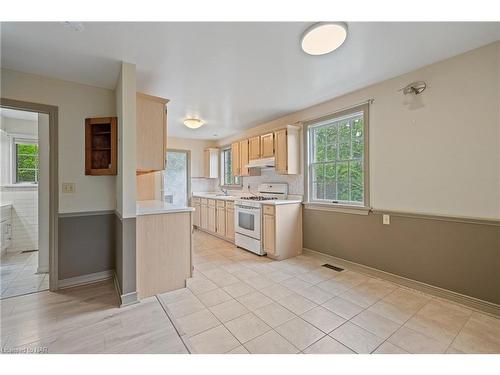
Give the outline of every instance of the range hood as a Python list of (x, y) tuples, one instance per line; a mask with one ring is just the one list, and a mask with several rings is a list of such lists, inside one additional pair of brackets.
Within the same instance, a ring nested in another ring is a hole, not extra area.
[(274, 168), (275, 166), (275, 160), (274, 156), (269, 158), (264, 158), (253, 160), (251, 160), (247, 166), (249, 168)]

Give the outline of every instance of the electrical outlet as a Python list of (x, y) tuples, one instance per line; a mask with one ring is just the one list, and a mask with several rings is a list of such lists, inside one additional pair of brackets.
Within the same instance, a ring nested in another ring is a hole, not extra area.
[(75, 183), (62, 183), (62, 189), (63, 193), (75, 193), (76, 189), (76, 187)]
[(383, 214), (383, 224), (386, 225), (390, 225), (390, 215), (386, 214)]

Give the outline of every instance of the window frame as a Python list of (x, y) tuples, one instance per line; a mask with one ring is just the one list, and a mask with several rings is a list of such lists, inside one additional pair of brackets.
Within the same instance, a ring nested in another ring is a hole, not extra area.
[[(236, 183), (230, 184), (226, 184), (225, 177), (225, 160), (224, 153), (228, 151), (231, 155), (231, 169), (232, 167), (232, 150), (231, 145), (227, 145), (220, 148), (220, 179), (219, 183), (221, 188), (226, 189), (241, 189), (242, 187), (242, 177), (240, 176), (234, 176), (235, 182)], [(232, 173), (232, 171), (229, 172)]]
[[(11, 180), (13, 185), (19, 185), (38, 186), (39, 182), (39, 173), (40, 153), (38, 139), (27, 136), (11, 135)], [(18, 181), (17, 144), (37, 145), (38, 149), (38, 168), (35, 174), (36, 178), (36, 182)]]
[[(369, 158), (369, 103), (365, 103), (360, 105), (354, 106), (304, 123), (305, 166), (304, 170), (305, 178), (305, 208), (325, 210), (332, 210), (351, 213), (357, 213), (366, 214), (370, 209), (370, 189)], [(361, 112), (363, 115), (363, 121), (364, 129), (363, 140), (364, 144), (363, 165), (363, 202), (358, 204), (354, 202), (342, 201), (318, 200), (312, 199), (312, 188), (311, 163), (313, 150), (311, 143), (312, 130), (323, 123), (342, 118), (351, 116)]]

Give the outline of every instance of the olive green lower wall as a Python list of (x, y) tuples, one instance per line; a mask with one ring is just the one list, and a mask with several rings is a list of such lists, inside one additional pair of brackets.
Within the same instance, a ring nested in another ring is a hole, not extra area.
[(392, 216), (390, 225), (382, 225), (382, 214), (374, 213), (367, 215), (359, 215), (317, 210), (304, 209), (303, 219), (304, 239), (304, 247), (313, 250), (435, 286), (473, 297), (500, 305), (500, 226), (483, 224), (448, 221), (422, 217), (402, 216)]

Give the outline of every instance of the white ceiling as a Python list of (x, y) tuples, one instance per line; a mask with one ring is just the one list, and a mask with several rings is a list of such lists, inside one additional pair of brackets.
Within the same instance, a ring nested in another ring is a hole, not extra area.
[(1, 117), (17, 119), (21, 120), (34, 121), (38, 121), (38, 113), (34, 112), (25, 111), (17, 110), (6, 108), (0, 108), (0, 115)]
[[(1, 23), (2, 67), (108, 88), (115, 88), (121, 60), (137, 64), (137, 90), (169, 99), (169, 135), (178, 137), (218, 139), (288, 113), (461, 53), (500, 39), (500, 23), (348, 23), (349, 33), (345, 44), (335, 52), (324, 56), (308, 56), (300, 50), (300, 36), (309, 23), (83, 23), (84, 31), (76, 32), (56, 21), (55, 23)], [(181, 121), (188, 116), (201, 117), (207, 124), (198, 130), (186, 129)]]

